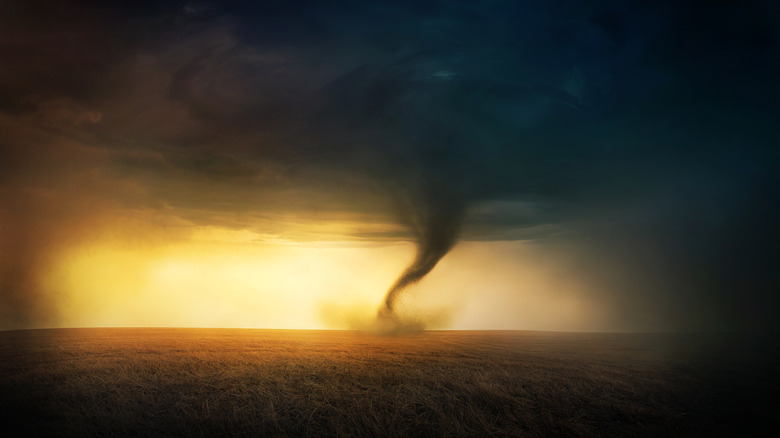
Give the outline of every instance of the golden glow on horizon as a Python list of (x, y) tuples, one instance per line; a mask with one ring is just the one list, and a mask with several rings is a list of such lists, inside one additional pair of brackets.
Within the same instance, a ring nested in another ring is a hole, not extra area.
[[(387, 288), (415, 255), (412, 243), (378, 244), (345, 241), (301, 243), (270, 239), (253, 232), (201, 227), (194, 230), (191, 239), (163, 244), (131, 245), (109, 240), (90, 244), (67, 252), (48, 279), (49, 287), (60, 291), (61, 326), (160, 326), (327, 329), (363, 328), (371, 322)], [(430, 328), (487, 329), (598, 330), (603, 314), (583, 300), (575, 283), (563, 281), (548, 269), (533, 261), (533, 248), (520, 242), (465, 242), (458, 245), (421, 284), (412, 288), (401, 301), (402, 312), (427, 320)]]

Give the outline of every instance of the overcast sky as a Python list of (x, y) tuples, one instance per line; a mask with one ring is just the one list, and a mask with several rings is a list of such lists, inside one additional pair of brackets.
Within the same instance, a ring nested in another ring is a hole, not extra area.
[[(423, 276), (458, 242), (522, 241), (536, 248), (536, 254), (586, 284), (589, 299), (610, 302), (619, 327), (713, 328), (776, 327), (780, 276), (777, 253), (780, 217), (779, 42), (780, 8), (772, 1), (443, 1), (354, 1), (194, 2), (10, 1), (0, 4), (0, 315), (6, 328), (44, 324), (60, 311), (56, 289), (40, 278), (65, 249), (107, 234), (126, 217), (147, 218), (122, 233), (131, 239), (165, 241), (183, 227), (216, 227), (292, 241), (416, 242)], [(335, 232), (320, 224), (351, 223)]]

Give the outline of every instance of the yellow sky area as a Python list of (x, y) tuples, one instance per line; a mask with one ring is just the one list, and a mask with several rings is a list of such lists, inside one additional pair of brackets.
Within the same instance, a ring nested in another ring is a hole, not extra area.
[[(290, 242), (251, 232), (207, 227), (193, 228), (190, 238), (155, 244), (106, 239), (67, 249), (47, 277), (47, 287), (56, 293), (61, 326), (148, 326), (325, 329), (365, 328), (370, 324), (387, 289), (415, 255), (412, 242), (378, 243), (347, 241), (311, 242)], [(581, 286), (534, 260), (534, 246), (518, 242), (464, 242), (459, 244), (426, 279), (403, 296), (399, 304), (401, 314), (427, 322), (429, 328), (482, 329), (598, 330), (604, 310), (585, 300)]]

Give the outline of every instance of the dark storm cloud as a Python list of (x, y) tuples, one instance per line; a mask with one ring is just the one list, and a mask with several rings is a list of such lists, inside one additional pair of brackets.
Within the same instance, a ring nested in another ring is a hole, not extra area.
[(20, 130), (46, 134), (42, 144), (23, 138), (0, 149), (9, 176), (0, 177), (9, 199), (16, 199), (35, 173), (41, 186), (55, 165), (41, 157), (67, 140), (101, 152), (109, 176), (120, 183), (110, 197), (129, 208), (161, 208), (197, 223), (213, 223), (225, 213), (241, 211), (255, 217), (289, 211), (305, 214), (358, 214), (370, 221), (393, 215), (421, 245), (415, 262), (396, 284), (402, 287), (423, 277), (461, 236), (476, 240), (529, 239), (547, 242), (552, 251), (581, 255), (570, 268), (601, 287), (593, 287), (625, 312), (625, 319), (667, 320), (669, 326), (771, 324), (778, 282), (773, 255), (778, 239), (777, 129), (778, 9), (771, 1), (691, 1), (512, 2), (130, 2), (116, 7), (97, 2), (14, 2), (3, 6), (0, 51), (8, 68), (0, 71), (0, 110), (21, 128), (4, 125), (8, 138), (24, 137)]

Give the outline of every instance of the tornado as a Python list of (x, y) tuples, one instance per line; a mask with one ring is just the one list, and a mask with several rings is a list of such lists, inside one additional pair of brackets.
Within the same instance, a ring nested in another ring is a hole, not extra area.
[(397, 321), (395, 306), (399, 297), (407, 288), (423, 279), (451, 249), (457, 242), (465, 213), (464, 201), (454, 194), (440, 191), (434, 191), (410, 205), (404, 220), (410, 227), (416, 238), (417, 250), (414, 260), (403, 272), (388, 290), (377, 316), (379, 320), (388, 321)]

